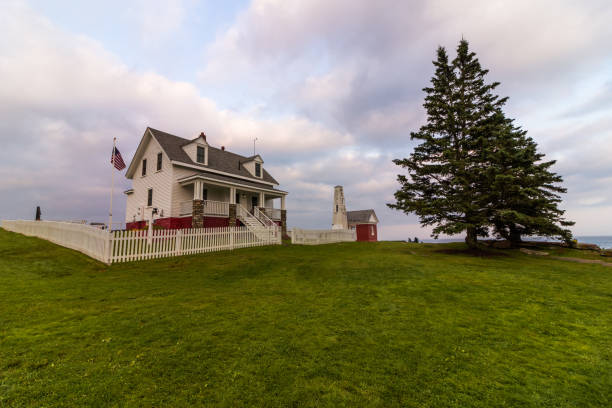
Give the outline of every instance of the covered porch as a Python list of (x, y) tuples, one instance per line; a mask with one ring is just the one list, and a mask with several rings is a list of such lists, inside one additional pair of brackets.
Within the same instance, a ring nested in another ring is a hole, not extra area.
[[(282, 227), (284, 232), (286, 228), (286, 192), (248, 182), (243, 183), (229, 183), (210, 179), (205, 176), (198, 175), (178, 180), (181, 191), (176, 195), (181, 198), (177, 203), (179, 217), (192, 217), (193, 227), (202, 227), (206, 223), (211, 225), (210, 217), (226, 219), (228, 225), (236, 225), (236, 221), (239, 217), (237, 213), (237, 207), (240, 206), (251, 214), (262, 212), (268, 218)], [(217, 220), (215, 225), (220, 225), (221, 220)]]

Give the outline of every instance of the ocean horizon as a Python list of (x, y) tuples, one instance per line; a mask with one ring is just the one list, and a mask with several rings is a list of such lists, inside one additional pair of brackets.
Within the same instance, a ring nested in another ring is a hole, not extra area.
[[(576, 236), (575, 239), (580, 243), (594, 244), (598, 246), (603, 249), (612, 249), (612, 236)], [(427, 243), (445, 243), (458, 242), (462, 242), (465, 240), (462, 238), (453, 238), (437, 239), (427, 238), (420, 241)], [(550, 239), (539, 237), (530, 237), (525, 240), (539, 241), (540, 240), (545, 241)]]

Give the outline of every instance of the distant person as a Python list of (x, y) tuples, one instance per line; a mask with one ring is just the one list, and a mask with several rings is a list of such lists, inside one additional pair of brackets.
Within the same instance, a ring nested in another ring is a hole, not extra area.
[(40, 206), (37, 206), (36, 208), (36, 212), (35, 219), (36, 221), (40, 221), (41, 219), (41, 211)]

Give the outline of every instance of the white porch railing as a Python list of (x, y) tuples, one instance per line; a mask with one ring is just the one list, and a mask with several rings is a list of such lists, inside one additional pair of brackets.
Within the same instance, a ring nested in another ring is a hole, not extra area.
[(291, 237), (292, 244), (315, 245), (340, 242), (349, 242), (356, 241), (356, 230), (344, 230), (340, 229), (336, 230), (302, 230), (304, 229), (292, 228)]
[[(229, 203), (209, 200), (203, 200), (203, 215), (222, 216), (229, 217)], [(188, 215), (192, 215), (193, 205), (193, 201), (185, 201), (180, 203), (180, 216)]]
[(266, 207), (264, 210), (266, 216), (271, 219), (274, 220), (281, 220), (281, 210), (276, 208), (274, 208)]
[(264, 226), (269, 227), (275, 227), (278, 225), (273, 221), (266, 215), (264, 211), (261, 211), (258, 207), (254, 207), (254, 215)]
[(229, 202), (223, 202), (207, 200), (204, 200), (203, 204), (204, 210), (204, 214), (206, 215), (229, 216)]

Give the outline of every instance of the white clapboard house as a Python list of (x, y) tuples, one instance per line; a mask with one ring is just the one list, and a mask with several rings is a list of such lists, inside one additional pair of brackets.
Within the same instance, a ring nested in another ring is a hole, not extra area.
[(239, 225), (255, 228), (277, 223), (286, 235), (286, 218), (285, 199), (288, 192), (278, 189), (278, 182), (266, 171), (262, 157), (258, 154), (248, 157), (229, 152), (222, 146), (218, 148), (210, 145), (204, 133), (193, 139), (186, 139), (148, 127), (145, 131), (126, 173), (126, 177), (132, 180), (132, 188), (127, 190), (126, 223), (127, 229), (145, 228), (149, 219), (153, 218), (153, 225), (171, 229), (182, 228), (221, 227)]

